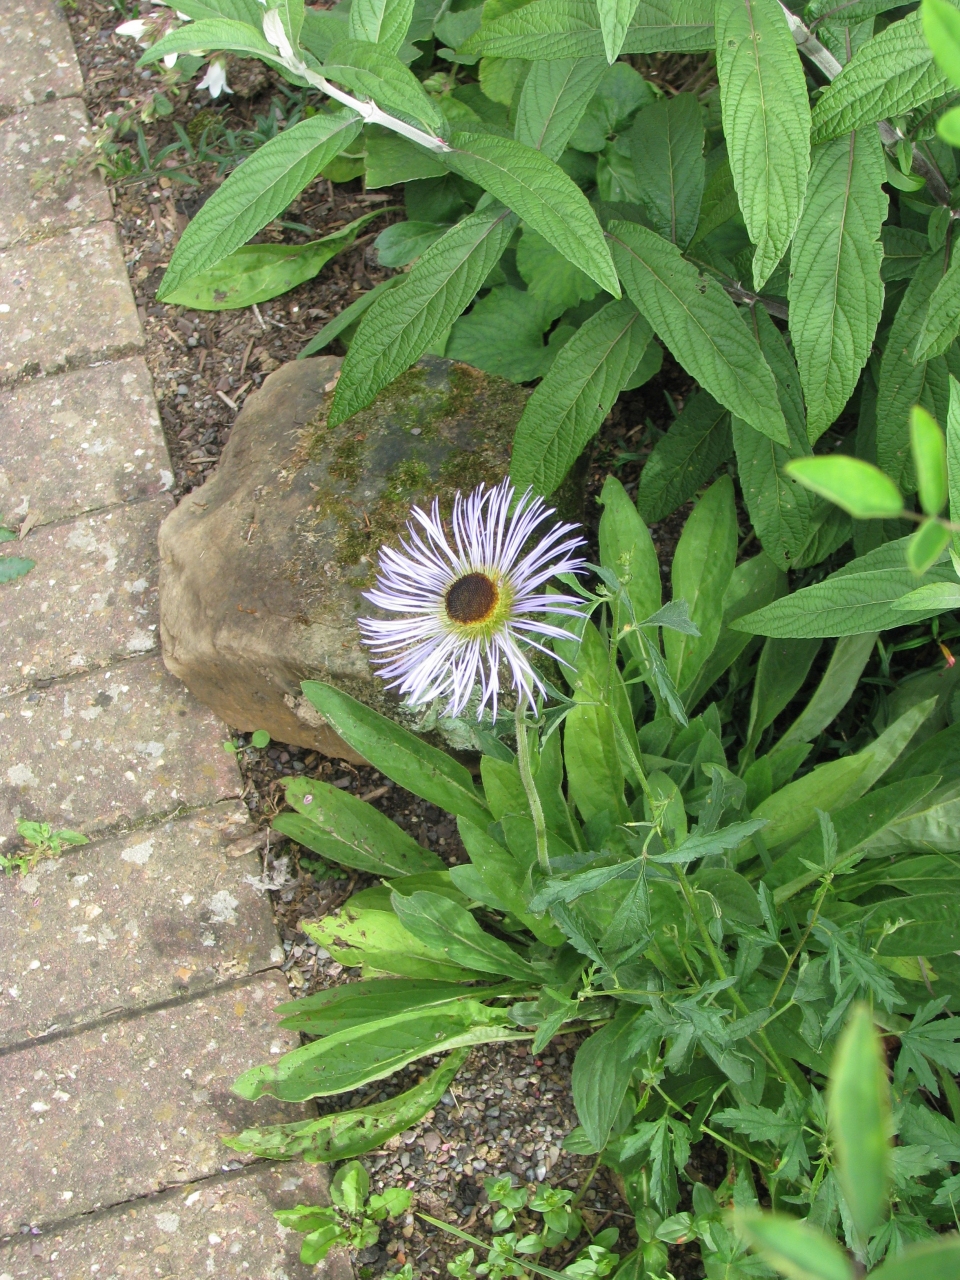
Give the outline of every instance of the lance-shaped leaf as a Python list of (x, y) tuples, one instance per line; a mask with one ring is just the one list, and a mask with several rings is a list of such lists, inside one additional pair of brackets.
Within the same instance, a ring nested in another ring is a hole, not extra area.
[(451, 138), (452, 151), (443, 154), (445, 162), (457, 172), (490, 193), (525, 220), (564, 256), (615, 297), (620, 298), (619, 282), (597, 218), (582, 192), (560, 167), (541, 153), (515, 140), (488, 134), (459, 132)]
[(886, 175), (881, 145), (876, 129), (868, 127), (814, 149), (805, 205), (792, 246), (789, 288), (790, 331), (807, 405), (807, 432), (814, 443), (845, 407), (869, 354), (883, 307), (884, 287), (879, 274), (883, 251), (879, 236), (889, 200), (881, 187)]
[(764, 1261), (791, 1280), (853, 1280), (854, 1274), (851, 1264), (837, 1242), (814, 1227), (788, 1214), (740, 1209), (734, 1219), (737, 1232)]
[(785, 252), (797, 226), (806, 192), (810, 153), (810, 119), (809, 98), (799, 52), (778, 0), (718, 0), (716, 12), (716, 41), (723, 124), (731, 170), (747, 230), (756, 249), (753, 265), (754, 286), (760, 290)]
[(187, 53), (198, 50), (211, 52), (222, 51), (257, 57), (287, 74), (275, 47), (266, 40), (261, 30), (243, 22), (222, 18), (213, 18), (190, 23), (176, 29), (148, 48), (139, 59), (138, 66), (148, 65), (172, 53)]
[(891, 115), (899, 116), (948, 91), (951, 83), (936, 66), (922, 30), (920, 14), (915, 12), (900, 21), (891, 24), (859, 50), (817, 100), (812, 117), (812, 142), (819, 143), (843, 135)]
[(435, 134), (440, 134), (445, 128), (444, 116), (439, 107), (425, 92), (414, 74), (391, 52), (367, 41), (347, 39), (333, 48), (323, 68), (325, 78), (343, 85), (354, 93), (371, 100), (387, 111), (393, 111), (420, 123)]
[(641, 515), (647, 523), (654, 523), (669, 514), (691, 498), (733, 452), (729, 412), (706, 392), (701, 391), (686, 399), (682, 411), (654, 447), (641, 472), (637, 503)]
[(237, 249), (282, 212), (329, 162), (360, 133), (362, 122), (353, 110), (344, 110), (329, 114), (318, 114), (295, 125), (264, 144), (219, 187), (185, 228), (157, 294), (164, 299), (185, 281), (200, 274)]
[(354, 0), (349, 11), (349, 35), (351, 39), (371, 42), (396, 55), (404, 42), (413, 16), (415, 0)]
[(949, 268), (938, 282), (930, 298), (913, 354), (914, 360), (918, 362), (942, 355), (948, 350), (960, 331), (960, 254), (953, 252)]
[(589, 318), (562, 348), (549, 372), (527, 401), (515, 432), (510, 477), (522, 488), (531, 485), (540, 493), (551, 494), (597, 430), (652, 339), (651, 327), (628, 299), (611, 302)]
[(856, 519), (897, 518), (903, 510), (903, 498), (893, 481), (875, 466), (860, 459), (839, 454), (800, 458), (787, 463), (784, 468), (785, 472), (808, 489), (837, 504)]
[(380, 390), (415, 361), (456, 319), (473, 298), (504, 250), (517, 223), (516, 216), (497, 205), (469, 215), (427, 249), (401, 286), (380, 296), (364, 315), (342, 367), (328, 421), (335, 426), (372, 401)]
[(347, 329), (358, 322), (377, 298), (390, 289), (406, 283), (406, 277), (400, 273), (390, 277), (363, 294), (319, 330), (297, 355), (298, 359), (305, 358), (321, 350)]
[(597, 0), (597, 6), (607, 62), (612, 65), (620, 55), (626, 38), (629, 24), (637, 7), (638, 0)]
[(178, 5), (178, 12), (196, 21), (207, 19), (226, 18), (247, 23), (257, 28), (262, 24), (263, 7), (258, 0), (185, 0), (184, 5)]
[(637, 1014), (636, 1010), (622, 1009), (617, 1017), (592, 1035), (580, 1049), (575, 1059), (571, 1082), (574, 1101), (579, 1119), (594, 1150), (602, 1150), (606, 1143), (630, 1082), (635, 1054), (627, 1051), (636, 1026)]
[(682, 248), (686, 247), (697, 227), (704, 184), (705, 166), (703, 155), (704, 131), (702, 109), (696, 94), (682, 93), (671, 99), (663, 99), (639, 112), (629, 132), (631, 155), (641, 201), (655, 229), (664, 237)]
[(441, 951), (453, 962), (478, 971), (520, 979), (536, 977), (536, 970), (508, 945), (484, 931), (469, 911), (440, 895), (421, 890), (406, 897), (396, 893), (390, 895), (394, 910), (406, 929), (433, 948)]
[(532, 62), (524, 83), (517, 108), (515, 131), (516, 140), (541, 152), (555, 162), (560, 158), (596, 91), (607, 65), (603, 57), (585, 57)]
[(612, 222), (608, 231), (617, 267), (627, 293), (680, 363), (714, 398), (755, 429), (786, 446), (789, 440), (772, 373), (758, 344), (720, 284), (683, 259), (678, 248), (648, 228), (633, 223)]
[(885, 1207), (891, 1160), (888, 1135), (890, 1103), (885, 1060), (869, 1007), (856, 1005), (837, 1045), (832, 1061), (828, 1094), (828, 1113), (835, 1146), (837, 1174), (854, 1224), (862, 1239), (866, 1241)]

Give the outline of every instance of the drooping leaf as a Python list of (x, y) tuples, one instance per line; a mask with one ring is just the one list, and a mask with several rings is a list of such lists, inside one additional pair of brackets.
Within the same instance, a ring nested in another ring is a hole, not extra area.
[(560, 158), (598, 86), (607, 64), (604, 57), (585, 57), (533, 62), (522, 88), (516, 114), (515, 138), (527, 146), (540, 151), (554, 161)]
[(638, 508), (646, 523), (654, 523), (669, 514), (691, 498), (733, 452), (729, 412), (704, 390), (690, 396), (664, 436), (657, 441), (641, 472), (637, 501)]
[(878, 237), (887, 211), (887, 199), (881, 185), (885, 178), (882, 149), (876, 130), (868, 127), (814, 149), (806, 199), (792, 247), (789, 296), (791, 336), (807, 404), (809, 440), (814, 443), (839, 414), (852, 393), (871, 348), (883, 306), (884, 290), (879, 271), (883, 250)]
[(885, 1208), (890, 1162), (888, 1132), (890, 1107), (889, 1088), (882, 1049), (869, 1008), (865, 1005), (856, 1005), (843, 1031), (832, 1059), (828, 1097), (829, 1119), (835, 1146), (837, 1175), (855, 1226), (862, 1239), (867, 1239)]
[(141, 56), (137, 65), (144, 66), (157, 61), (172, 53), (180, 54), (200, 50), (208, 52), (225, 51), (258, 58), (288, 75), (279, 58), (277, 49), (265, 39), (261, 29), (244, 22), (223, 18), (212, 18), (186, 24), (170, 32), (148, 48)]
[[(340, 911), (332, 912), (316, 921), (303, 921), (303, 932), (331, 953), (332, 958), (349, 967), (361, 967), (364, 977), (381, 978), (385, 976), (457, 983), (475, 980), (481, 976), (478, 972), (448, 960), (443, 953), (406, 930), (390, 906), (389, 889), (374, 890), (374, 903), (364, 902), (362, 895), (354, 895)], [(451, 880), (446, 887), (453, 889)]]
[(628, 133), (631, 157), (642, 203), (656, 231), (682, 249), (688, 244), (697, 226), (705, 177), (703, 152), (704, 132), (702, 109), (696, 94), (682, 93), (672, 98), (664, 98), (640, 111)]
[(748, 330), (731, 299), (714, 278), (702, 275), (680, 256), (679, 249), (649, 229), (634, 223), (612, 222), (608, 230), (616, 263), (628, 295), (687, 371), (719, 402), (760, 432), (786, 445), (788, 437), (772, 374), (753, 335)]
[(349, 13), (349, 37), (354, 40), (362, 40), (377, 44), (391, 53), (398, 54), (404, 42), (414, 13), (414, 0), (354, 0)]
[(511, 478), (520, 486), (531, 484), (544, 495), (553, 492), (600, 425), (652, 339), (651, 327), (628, 299), (611, 302), (588, 319), (560, 351), (549, 372), (527, 402), (517, 426), (511, 462)]
[(795, 232), (804, 201), (810, 158), (810, 113), (808, 92), (799, 52), (778, 0), (718, 0), (716, 12), (716, 42), (723, 122), (729, 162), (747, 230), (756, 248), (753, 264), (754, 286), (760, 290), (782, 257)]

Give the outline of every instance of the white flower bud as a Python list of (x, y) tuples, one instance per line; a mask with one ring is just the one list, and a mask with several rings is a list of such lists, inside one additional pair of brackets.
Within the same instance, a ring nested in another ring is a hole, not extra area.
[(277, 10), (271, 9), (263, 17), (263, 33), (268, 42), (277, 49), (282, 59), (287, 60), (293, 58), (294, 52), (282, 23), (281, 18)]

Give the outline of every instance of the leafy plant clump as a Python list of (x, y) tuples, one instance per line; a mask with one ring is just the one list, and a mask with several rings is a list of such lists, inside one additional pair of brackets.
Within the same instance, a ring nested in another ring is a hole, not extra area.
[[(726, 1223), (725, 1206), (756, 1204), (761, 1187), (775, 1207), (809, 1219), (870, 1265), (953, 1224), (960, 1158), (960, 1031), (949, 1012), (960, 1006), (957, 800), (960, 729), (950, 710), (952, 678), (916, 676), (873, 705), (854, 693), (875, 645), (876, 633), (841, 638), (821, 655), (821, 639), (760, 639), (736, 628), (737, 619), (783, 595), (786, 577), (764, 552), (739, 563), (733, 484), (724, 476), (705, 493), (685, 525), (672, 566), (673, 601), (663, 603), (657, 557), (648, 532), (618, 480), (605, 483), (597, 592), (584, 592), (584, 617), (563, 617), (551, 703), (534, 727), (520, 720), (515, 753), (499, 722), (481, 731), (480, 784), (452, 758), (329, 685), (307, 681), (303, 692), (351, 746), (394, 782), (455, 815), (469, 862), (451, 869), (367, 803), (314, 779), (292, 778), (275, 829), (334, 862), (375, 875), (381, 884), (355, 894), (340, 912), (303, 927), (342, 963), (362, 969), (362, 980), (282, 1005), (283, 1025), (313, 1037), (309, 1043), (238, 1078), (239, 1095), (298, 1101), (350, 1092), (420, 1059), (449, 1054), (416, 1088), (382, 1103), (314, 1121), (249, 1130), (230, 1144), (271, 1158), (337, 1159), (371, 1150), (434, 1106), (472, 1044), (523, 1039), (539, 1053), (557, 1033), (583, 1033), (571, 1081), (580, 1125), (567, 1139), (569, 1150), (596, 1154), (618, 1175), (637, 1218), (640, 1263), (659, 1276), (664, 1242), (697, 1235), (711, 1275), (753, 1275), (744, 1239)], [(889, 1124), (899, 1136), (888, 1211), (863, 1229), (837, 1174), (837, 1150), (828, 1126), (826, 1087), (842, 1026), (858, 1000), (867, 1002), (891, 1049), (894, 1103)], [(727, 1151), (730, 1177), (716, 1193), (694, 1187), (693, 1215), (677, 1219), (691, 1146), (705, 1135)], [(822, 675), (797, 716), (784, 716), (817, 660)], [(827, 733), (844, 716), (843, 735)]]
[(77, 832), (67, 829), (54, 830), (50, 824), (21, 819), (16, 822), (17, 831), (27, 848), (4, 855), (0, 853), (0, 869), (10, 876), (15, 870), (27, 875), (43, 859), (60, 857), (65, 846), (79, 846), (89, 843), (89, 838)]

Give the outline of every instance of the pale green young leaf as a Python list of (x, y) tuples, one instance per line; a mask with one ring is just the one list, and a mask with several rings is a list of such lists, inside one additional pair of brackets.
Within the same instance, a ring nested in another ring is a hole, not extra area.
[(532, 62), (522, 88), (516, 114), (515, 139), (556, 161), (560, 158), (595, 93), (607, 64), (603, 57), (585, 57)]
[(629, 300), (624, 299), (609, 303), (588, 319), (562, 348), (549, 372), (527, 401), (516, 429), (511, 462), (511, 478), (521, 488), (529, 484), (545, 495), (554, 491), (601, 423), (653, 337), (650, 326)]
[(641, 471), (637, 502), (640, 513), (647, 523), (654, 523), (670, 513), (694, 496), (697, 491), (730, 456), (733, 450), (729, 412), (705, 391), (698, 391), (686, 399), (683, 408), (666, 433), (658, 440)]
[(953, 253), (950, 265), (938, 282), (930, 298), (913, 353), (913, 357), (916, 362), (943, 355), (955, 340), (960, 330), (960, 254)]
[(488, 191), (526, 221), (563, 255), (615, 297), (620, 298), (620, 287), (600, 225), (585, 196), (561, 168), (542, 153), (514, 140), (487, 134), (459, 132), (452, 136), (452, 150), (444, 154), (445, 162), (457, 172)]
[(937, 133), (942, 140), (952, 147), (960, 147), (960, 107), (954, 107), (939, 118), (937, 125)]
[(362, 122), (354, 111), (344, 110), (329, 114), (320, 113), (297, 124), (265, 143), (217, 189), (184, 230), (158, 291), (158, 298), (165, 298), (187, 280), (203, 272), (227, 256), (279, 215), (337, 153), (359, 134)]
[(883, 252), (879, 237), (889, 201), (881, 186), (885, 178), (882, 149), (876, 129), (867, 128), (815, 148), (804, 207), (791, 250), (791, 269), (788, 290), (791, 336), (807, 404), (807, 432), (814, 443), (839, 414), (852, 393), (870, 352), (883, 307), (884, 289), (879, 270)]
[(932, 616), (941, 612), (960, 608), (960, 583), (928, 583), (907, 594), (895, 603), (894, 608), (913, 613), (921, 611)]
[(638, 0), (597, 0), (597, 7), (607, 62), (612, 65), (618, 58), (623, 48), (630, 22), (637, 8)]
[(783, 1213), (738, 1210), (735, 1217), (736, 1231), (766, 1262), (790, 1280), (853, 1280), (854, 1273), (849, 1261), (836, 1241), (807, 1223)]
[(396, 112), (417, 122), (438, 136), (445, 128), (444, 116), (438, 105), (426, 94), (415, 75), (391, 51), (362, 39), (346, 39), (332, 49), (323, 68), (324, 77), (363, 97), (372, 100), (383, 109)]
[(960, 86), (960, 12), (947, 0), (922, 0), (920, 11), (923, 32), (938, 66), (954, 85)]
[(877, 467), (860, 459), (839, 454), (794, 459), (783, 467), (787, 474), (812, 491), (833, 502), (857, 519), (892, 518), (899, 516), (903, 509), (903, 498), (893, 481)]
[(931, 1241), (927, 1241), (907, 1248), (902, 1253), (889, 1258), (871, 1273), (871, 1280), (942, 1280), (955, 1280), (960, 1273), (960, 1239), (954, 1234)]
[(836, 1159), (836, 1170), (852, 1219), (861, 1238), (866, 1240), (879, 1220), (886, 1203), (890, 1164), (889, 1128), (890, 1118), (890, 1101), (884, 1054), (868, 1006), (855, 1006), (841, 1035), (832, 1059), (828, 1097), (828, 1111)]
[(664, 98), (639, 112), (628, 134), (633, 165), (642, 204), (655, 230), (682, 249), (688, 244), (697, 226), (704, 184), (705, 167), (703, 155), (704, 130), (702, 109), (696, 94), (682, 93), (672, 98)]
[(944, 525), (935, 520), (928, 520), (909, 538), (906, 555), (907, 565), (916, 576), (924, 574), (939, 558), (951, 541), (951, 533)]
[(730, 166), (747, 230), (756, 248), (753, 264), (754, 286), (760, 290), (782, 257), (796, 229), (804, 201), (810, 158), (810, 118), (809, 97), (799, 52), (778, 0), (718, 0), (716, 11), (716, 43), (723, 123)]
[(913, 406), (910, 417), (910, 442), (918, 488), (918, 495), (922, 509), (928, 516), (940, 515), (947, 503), (948, 491), (946, 441), (944, 435), (935, 419), (921, 406)]
[(724, 594), (734, 569), (738, 539), (737, 519), (733, 485), (729, 476), (723, 475), (710, 487), (689, 516), (677, 545), (671, 571), (673, 600), (686, 600), (690, 617), (701, 634), (697, 637), (667, 629), (662, 634), (669, 675), (681, 694), (693, 681), (715, 645), (721, 626)]
[(922, 30), (920, 14), (916, 12), (889, 26), (860, 50), (826, 88), (815, 105), (812, 118), (812, 142), (819, 143), (835, 138), (891, 115), (900, 115), (949, 91), (950, 83), (935, 65)]
[[(653, 616), (660, 609), (662, 600), (659, 561), (650, 533), (620, 481), (611, 475), (607, 475), (599, 500), (604, 508), (599, 527), (599, 544), (601, 565), (613, 571), (623, 585), (633, 607), (636, 621)], [(621, 626), (630, 619), (621, 616)]]
[(400, 287), (381, 295), (363, 317), (343, 365), (330, 413), (331, 426), (340, 423), (374, 399), (378, 392), (417, 359), (451, 325), (472, 299), (502, 254), (516, 226), (516, 217), (499, 205), (469, 215), (428, 248)]
[(530, 64), (520, 59), (485, 58), (480, 61), (478, 71), (479, 81), (484, 97), (509, 109), (512, 105)]
[(379, 45), (390, 53), (398, 54), (404, 42), (413, 16), (415, 0), (354, 0), (350, 7), (348, 36), (353, 40), (367, 41)]
[(789, 440), (772, 373), (758, 344), (720, 284), (683, 259), (677, 248), (648, 228), (629, 222), (613, 222), (607, 231), (625, 290), (678, 360), (714, 398), (761, 433), (786, 445)]

